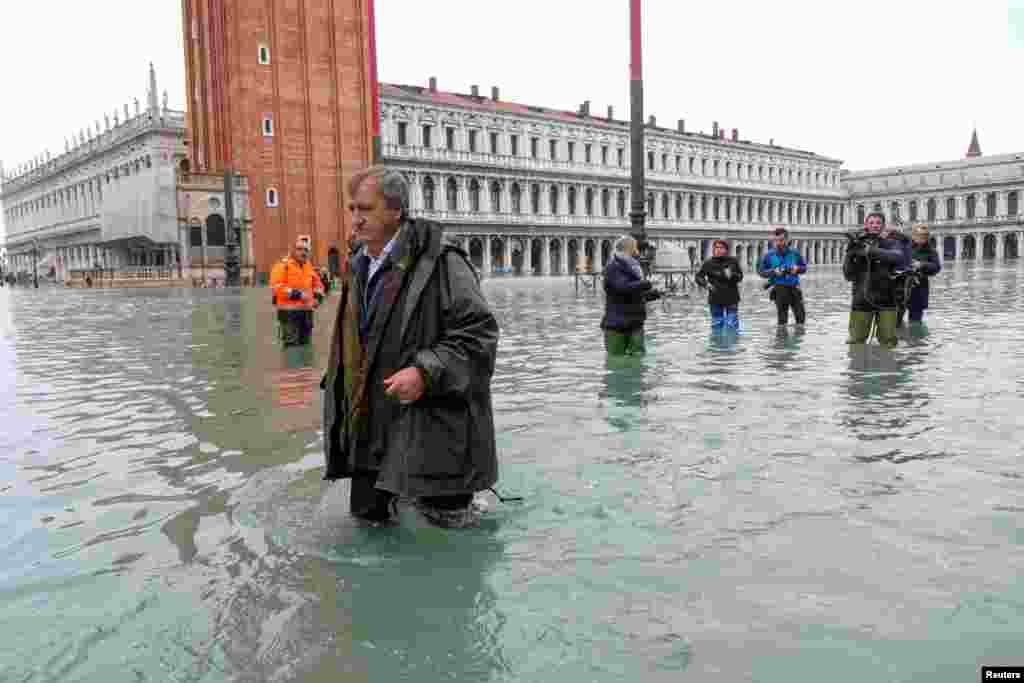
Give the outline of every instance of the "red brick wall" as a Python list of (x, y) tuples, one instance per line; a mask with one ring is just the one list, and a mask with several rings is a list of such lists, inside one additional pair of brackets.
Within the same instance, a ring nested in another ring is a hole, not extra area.
[[(287, 252), (298, 234), (312, 235), (315, 265), (326, 267), (328, 249), (337, 246), (344, 260), (350, 228), (344, 185), (350, 175), (370, 162), (371, 124), (365, 0), (183, 0), (191, 165), (197, 172), (222, 173), (226, 146), (238, 170), (250, 179), (250, 201), (257, 272), (265, 272)], [(279, 193), (279, 208), (265, 207), (265, 189), (275, 186)], [(263, 114), (273, 114), (274, 136), (266, 139), (261, 131)], [(258, 45), (270, 47), (270, 65), (258, 64)]]

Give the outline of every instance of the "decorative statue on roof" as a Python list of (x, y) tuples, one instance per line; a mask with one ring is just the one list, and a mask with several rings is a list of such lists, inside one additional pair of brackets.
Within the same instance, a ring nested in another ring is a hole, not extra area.
[(116, 108), (113, 115), (114, 125), (116, 128), (119, 124), (119, 122), (118, 111), (117, 112)]
[(168, 104), (168, 94), (167, 90), (164, 90), (163, 95), (162, 102), (162, 106), (165, 116), (169, 109)]
[(138, 116), (141, 114), (140, 103), (137, 97), (134, 100), (135, 115)]
[(124, 119), (126, 123), (130, 118), (129, 105), (129, 104), (125, 102), (124, 107)]
[(110, 130), (110, 119), (109, 115), (105, 113), (104, 116), (105, 124), (107, 132), (108, 131)]
[(65, 151), (66, 153), (70, 152), (70, 146), (69, 142), (67, 138), (65, 138)]

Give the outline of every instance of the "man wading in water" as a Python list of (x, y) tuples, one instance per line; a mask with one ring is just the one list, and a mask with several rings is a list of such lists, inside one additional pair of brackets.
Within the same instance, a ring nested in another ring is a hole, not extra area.
[(773, 234), (773, 248), (762, 259), (757, 268), (759, 276), (768, 279), (768, 284), (771, 289), (770, 299), (774, 301), (777, 309), (777, 325), (788, 325), (788, 310), (792, 308), (797, 324), (804, 325), (806, 316), (802, 292), (800, 288), (800, 274), (806, 273), (807, 267), (805, 261), (798, 251), (788, 245), (788, 233), (783, 227), (777, 227)]
[(443, 241), (442, 225), (408, 216), (409, 187), (401, 174), (376, 165), (353, 176), (349, 183), (355, 240), (363, 242), (339, 283), (340, 300), (324, 382), (324, 426), (327, 480), (352, 478), (350, 505), (353, 516), (377, 523), (390, 519), (398, 498), (410, 500), (427, 522), (444, 527), (465, 527), (476, 521), (473, 493), (493, 487), (498, 475), (491, 391), (499, 334), (498, 324), (482, 294), (477, 276), (464, 250)]

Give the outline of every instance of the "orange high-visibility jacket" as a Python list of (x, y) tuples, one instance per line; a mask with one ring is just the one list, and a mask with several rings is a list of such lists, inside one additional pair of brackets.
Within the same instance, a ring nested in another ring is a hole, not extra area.
[[(280, 308), (309, 309), (315, 307), (314, 293), (324, 294), (324, 288), (322, 282), (312, 266), (308, 261), (301, 265), (293, 257), (287, 256), (275, 265), (271, 272), (270, 283), (274, 293), (274, 304)], [(288, 295), (290, 289), (298, 289), (303, 291), (303, 298), (297, 301), (289, 300)]]

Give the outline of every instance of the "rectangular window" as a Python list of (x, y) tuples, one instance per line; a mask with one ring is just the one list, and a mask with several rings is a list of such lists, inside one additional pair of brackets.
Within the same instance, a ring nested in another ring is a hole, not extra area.
[(619, 147), (617, 151), (618, 161), (618, 167), (624, 167), (624, 149)]
[(557, 140), (550, 140), (549, 142), (550, 160), (557, 160)]
[(655, 164), (655, 156), (653, 152), (648, 152), (648, 170), (654, 170)]
[(446, 146), (448, 150), (455, 150), (455, 129), (447, 126), (445, 130), (446, 134)]
[(601, 147), (601, 162), (604, 166), (608, 164), (608, 148), (606, 145)]
[(398, 145), (403, 146), (407, 145), (407, 122), (397, 122), (397, 141)]
[(518, 156), (518, 135), (511, 135), (510, 138), (510, 154), (513, 156)]
[(422, 128), (423, 146), (427, 148), (431, 147), (431, 135), (432, 127), (429, 125), (423, 125)]
[(263, 119), (262, 132), (265, 137), (270, 137), (274, 135), (273, 116), (268, 114), (269, 115), (264, 115)]
[(270, 65), (270, 55), (269, 48), (265, 45), (260, 45), (258, 49), (258, 60), (259, 64), (264, 65)]
[(470, 130), (468, 133), (468, 144), (470, 152), (477, 152), (477, 135), (478, 131), (474, 130)]
[(530, 140), (531, 153), (531, 157), (535, 159), (538, 158), (538, 150), (539, 142), (538, 138), (535, 137)]
[(586, 144), (584, 149), (585, 151), (585, 163), (592, 163), (592, 144)]
[(567, 143), (568, 160), (571, 162), (574, 161), (574, 147), (575, 143), (571, 141)]
[(498, 154), (498, 146), (499, 140), (497, 132), (490, 132), (490, 150), (491, 154)]

